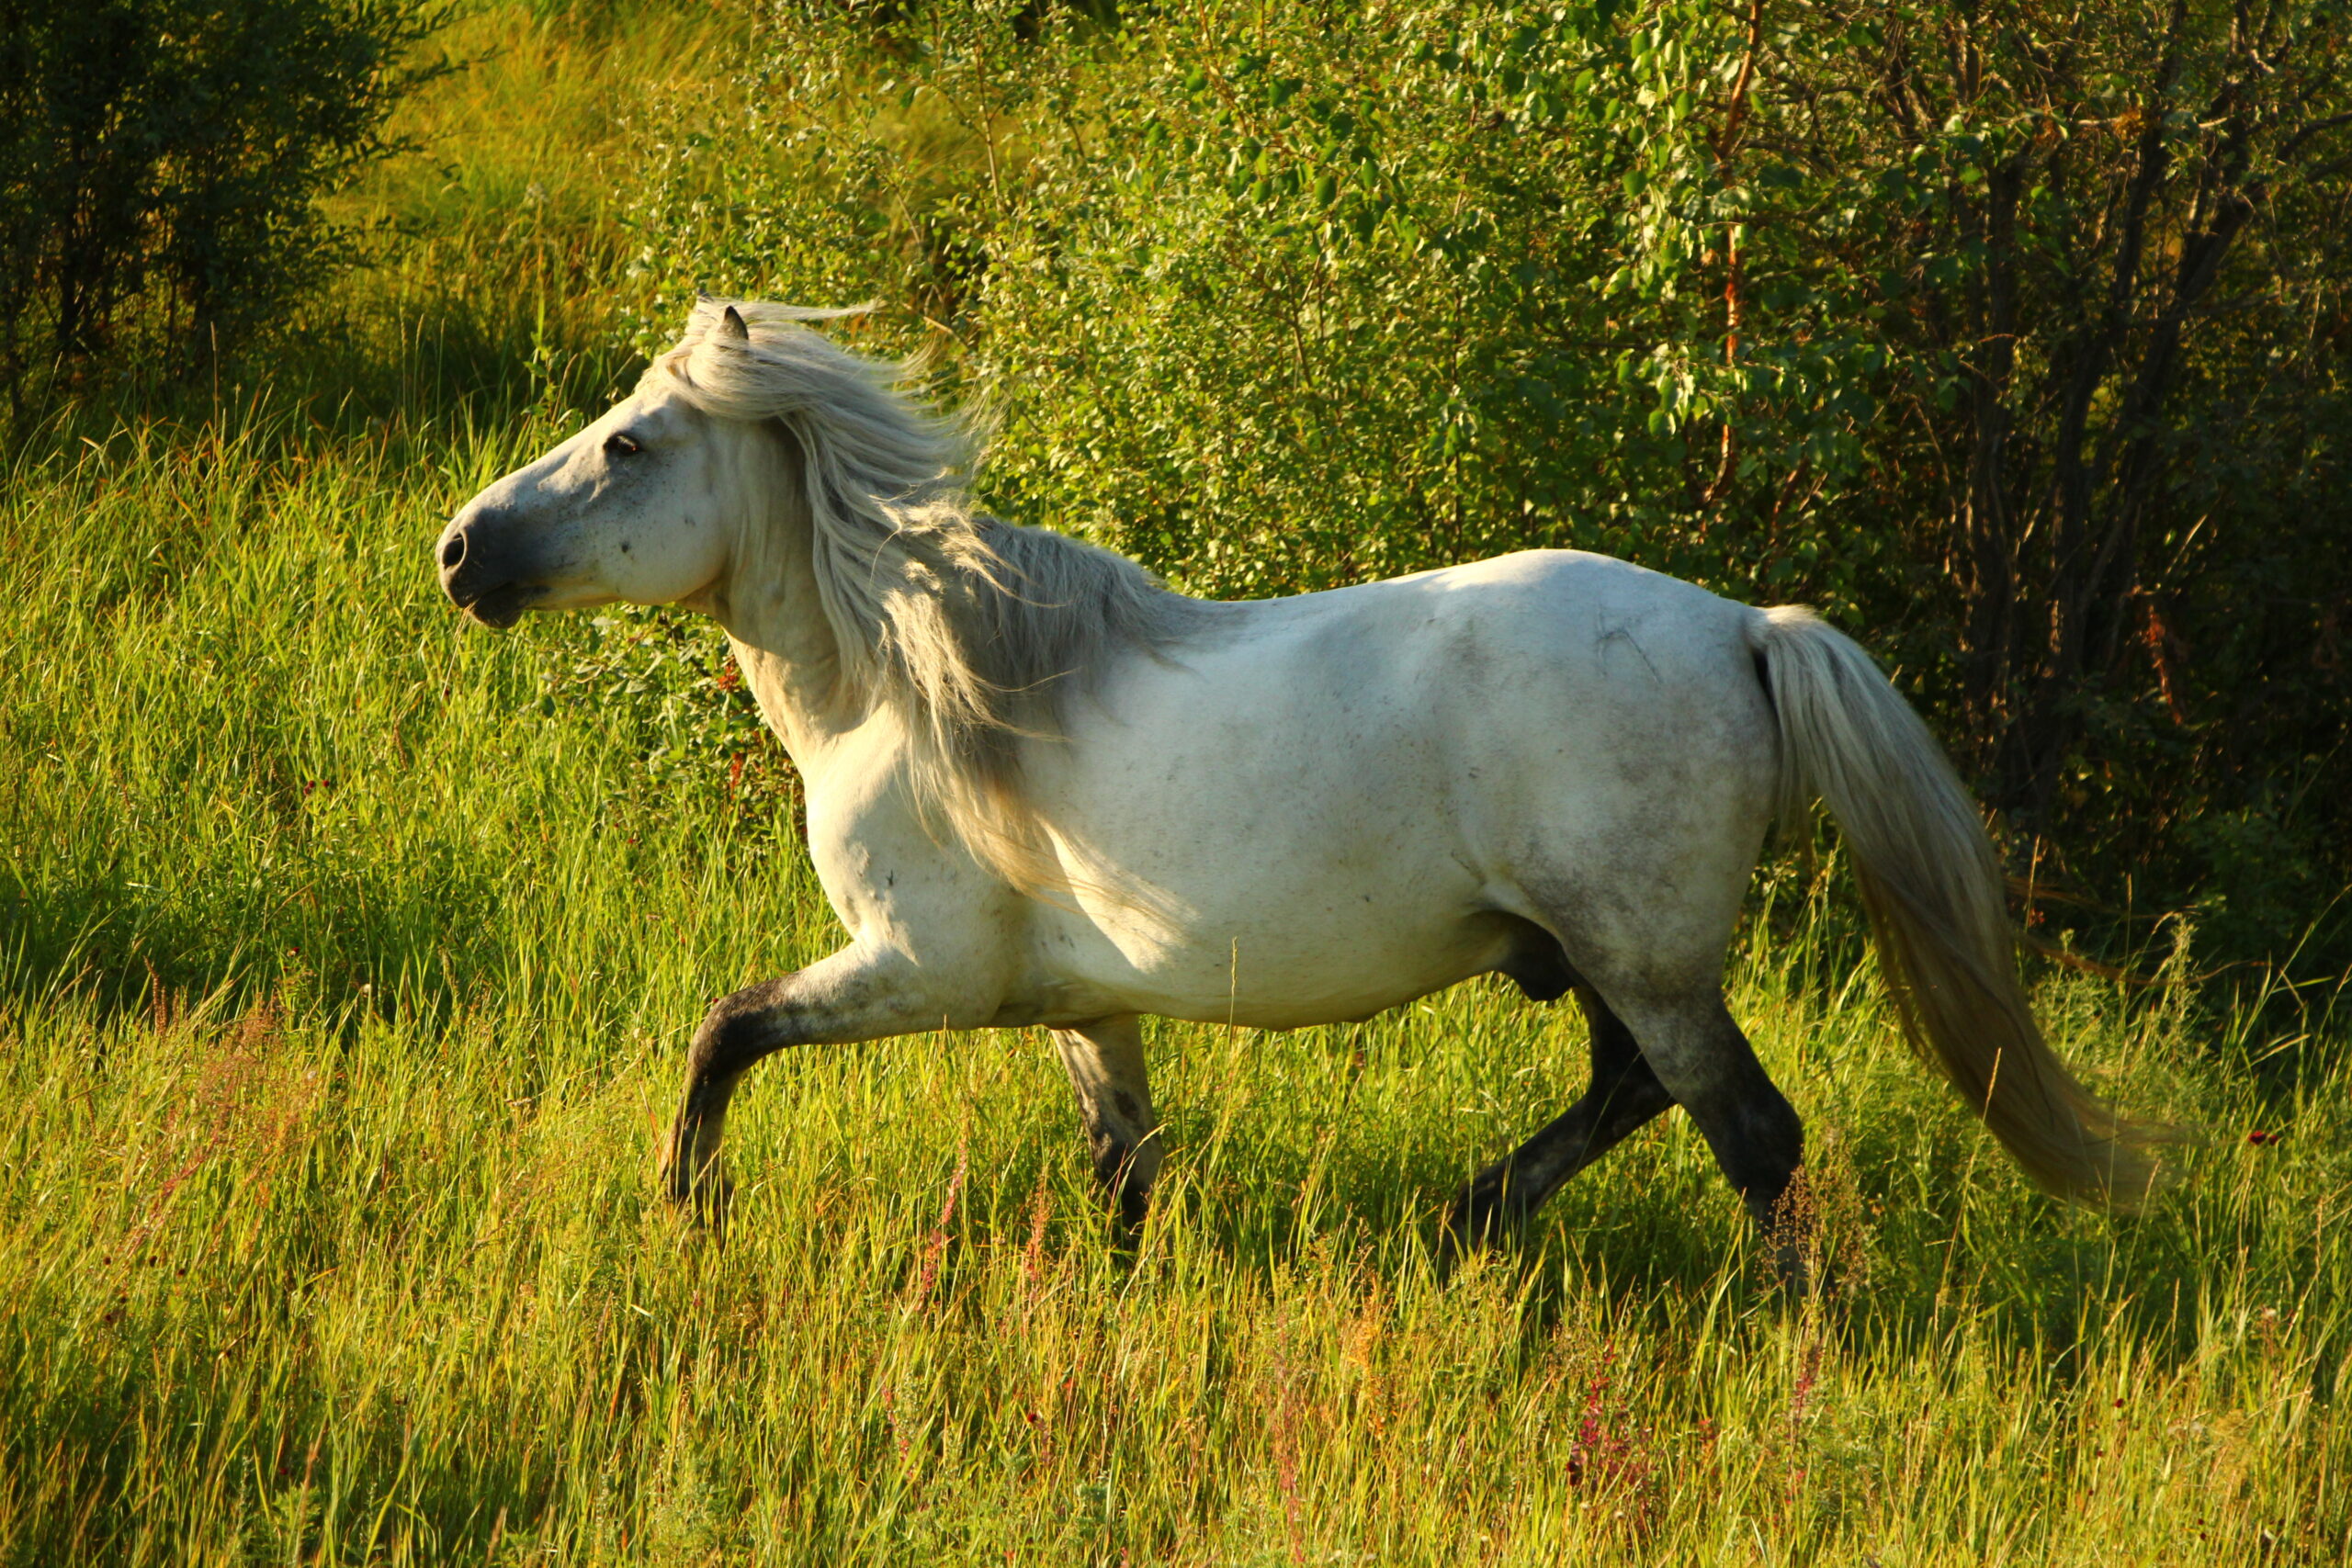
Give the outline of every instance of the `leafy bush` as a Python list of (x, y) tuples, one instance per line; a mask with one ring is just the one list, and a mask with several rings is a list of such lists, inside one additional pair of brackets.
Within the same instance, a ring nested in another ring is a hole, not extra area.
[(2352, 133), (2343, 0), (2286, 0), (2256, 10), (2178, 0), (2164, 14), (1957, 3), (1587, 4), (1545, 8), (1198, 7), (1113, 28), (981, 3), (932, 5), (879, 23), (868, 13), (780, 11), (741, 116), (717, 122), (684, 105), (637, 186), (649, 342), (668, 333), (695, 286), (825, 302), (878, 298), (872, 346), (935, 353), (944, 391), (986, 403), (1001, 426), (985, 487), (1007, 513), (1091, 534), (1203, 592), (1284, 592), (1538, 545), (1602, 548), (1750, 600), (1806, 599), (1869, 638), (1923, 702), (2016, 832), (2019, 862), (2147, 908), (2203, 900), (2203, 930), (2236, 954), (2286, 952), (2343, 883), (2352, 807), (2342, 748), (2342, 606), (2352, 595), (2343, 454), (2352, 425), (2344, 207)]
[(245, 334), (347, 256), (346, 235), (321, 214), (315, 198), (386, 148), (382, 127), (400, 92), (420, 74), (403, 61), (447, 14), (445, 0), (22, 0), (0, 32), (0, 379), (16, 409), (52, 372), (113, 351), (182, 366)]
[(714, 778), (740, 821), (798, 839), (803, 808), (797, 773), (764, 721), (729, 651), (686, 616), (672, 612), (623, 605), (597, 614), (589, 620), (585, 637), (568, 646), (568, 658), (541, 674), (540, 714), (551, 716), (560, 705), (592, 708), (620, 719), (652, 789), (707, 791)]

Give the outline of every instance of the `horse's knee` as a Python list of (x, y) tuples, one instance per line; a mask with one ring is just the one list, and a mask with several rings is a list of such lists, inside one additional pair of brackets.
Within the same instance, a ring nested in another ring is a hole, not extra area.
[(1140, 1133), (1099, 1127), (1090, 1130), (1088, 1142), (1096, 1178), (1106, 1184), (1121, 1180), (1148, 1184), (1156, 1176), (1162, 1162), (1162, 1153), (1156, 1131)]
[(691, 1081), (697, 1083), (729, 1080), (762, 1056), (787, 1043), (777, 1016), (789, 979), (763, 981), (738, 990), (712, 1004), (695, 1032), (687, 1058)]
[(718, 1164), (729, 1104), (737, 1080), (751, 1065), (788, 1040), (780, 1015), (786, 980), (772, 980), (741, 989), (713, 1004), (696, 1028), (689, 1048), (687, 1074), (682, 1101), (661, 1156), (662, 1190), (674, 1204), (692, 1205), (697, 1213), (715, 1223), (723, 1219), (729, 1186)]

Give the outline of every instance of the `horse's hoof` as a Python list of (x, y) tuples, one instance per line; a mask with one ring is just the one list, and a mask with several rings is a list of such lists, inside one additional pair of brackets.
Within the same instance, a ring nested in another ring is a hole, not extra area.
[(1826, 1280), (1814, 1266), (1810, 1247), (1799, 1243), (1783, 1242), (1773, 1248), (1774, 1273), (1780, 1288), (1794, 1302), (1810, 1302), (1820, 1298), (1826, 1293)]
[(1437, 1259), (1440, 1275), (1449, 1274), (1473, 1253), (1483, 1251), (1507, 1236), (1510, 1229), (1501, 1180), (1483, 1175), (1464, 1185), (1441, 1224), (1438, 1238)]
[(673, 1156), (665, 1156), (659, 1174), (661, 1195), (688, 1224), (716, 1231), (722, 1230), (731, 1203), (734, 1183), (712, 1163), (697, 1174)]
[(687, 1192), (664, 1191), (671, 1210), (689, 1233), (719, 1240), (725, 1237), (734, 1185), (725, 1179), (707, 1179)]
[(1111, 1204), (1122, 1244), (1131, 1247), (1139, 1243), (1150, 1207), (1149, 1192), (1148, 1188), (1124, 1187), (1113, 1196)]

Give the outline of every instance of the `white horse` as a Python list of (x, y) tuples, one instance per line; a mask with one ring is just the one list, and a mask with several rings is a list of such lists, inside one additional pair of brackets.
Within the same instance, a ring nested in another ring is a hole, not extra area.
[(1070, 1074), (1098, 1178), (1132, 1224), (1162, 1158), (1139, 1035), (1140, 1014), (1278, 1029), (1361, 1018), (1498, 970), (1538, 1000), (1575, 991), (1591, 1023), (1591, 1085), (1582, 1100), (1462, 1190), (1448, 1221), (1455, 1240), (1519, 1222), (1568, 1177), (1672, 1104), (1690, 1112), (1756, 1220), (1770, 1226), (1802, 1163), (1802, 1126), (1724, 1006), (1723, 957), (1769, 823), (1821, 797), (1845, 832), (1905, 1031), (2038, 1180), (2066, 1197), (2128, 1204), (2150, 1180), (2141, 1136), (2086, 1091), (2045, 1045), (2018, 985), (1997, 864), (1976, 811), (1927, 730), (1858, 647), (1801, 608), (1753, 609), (1623, 562), (1579, 552), (1534, 552), (1298, 598), (1227, 604), (1172, 594), (1124, 557), (970, 510), (956, 432), (905, 396), (896, 368), (851, 355), (806, 324), (840, 313), (706, 300), (629, 397), (536, 462), (493, 483), (459, 511), (436, 545), (443, 588), (482, 625), (608, 602), (681, 604), (714, 616), (805, 783), (809, 853), (851, 942), (820, 963), (716, 1002), (695, 1034), (662, 1180), (676, 1201), (723, 1202), (717, 1164), (728, 1100), (746, 1068), (777, 1048), (934, 1030), (1046, 1025)]

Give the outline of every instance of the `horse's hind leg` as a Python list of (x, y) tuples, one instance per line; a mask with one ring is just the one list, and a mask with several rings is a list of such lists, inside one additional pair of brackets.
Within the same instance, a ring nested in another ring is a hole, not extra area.
[(1077, 1098), (1096, 1178), (1127, 1226), (1139, 1225), (1147, 1212), (1149, 1189), (1163, 1158), (1147, 1079), (1139, 1019), (1130, 1014), (1052, 1032)]
[(1726, 1179), (1739, 1192), (1753, 1220), (1775, 1245), (1779, 1267), (1792, 1284), (1804, 1284), (1803, 1250), (1781, 1232), (1787, 1219), (1781, 1205), (1802, 1165), (1804, 1144), (1801, 1119), (1770, 1079), (1713, 986), (1667, 1000), (1621, 998), (1620, 1005), (1644, 1055), (1665, 1089), (1684, 1108), (1706, 1138)]
[(1590, 1080), (1584, 1097), (1511, 1155), (1483, 1170), (1465, 1186), (1449, 1214), (1445, 1232), (1450, 1246), (1480, 1246), (1517, 1228), (1567, 1179), (1671, 1105), (1674, 1100), (1650, 1067), (1630, 1031), (1589, 986), (1577, 985), (1575, 990), (1590, 1026)]

